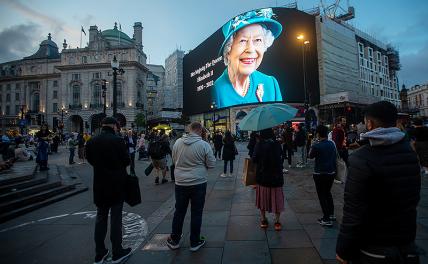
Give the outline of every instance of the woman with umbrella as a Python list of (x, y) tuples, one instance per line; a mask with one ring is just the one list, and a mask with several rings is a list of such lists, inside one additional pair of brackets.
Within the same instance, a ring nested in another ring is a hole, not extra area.
[(260, 224), (261, 228), (268, 228), (268, 221), (266, 217), (266, 211), (275, 214), (275, 220), (274, 227), (276, 231), (283, 229), (279, 220), (281, 212), (284, 211), (284, 201), (283, 186), (284, 182), (283, 175), (282, 153), (281, 144), (275, 140), (275, 136), (272, 128), (261, 130), (261, 139), (259, 143), (257, 143), (252, 157), (252, 161), (257, 164), (256, 177), (256, 207), (260, 210), (262, 219)]

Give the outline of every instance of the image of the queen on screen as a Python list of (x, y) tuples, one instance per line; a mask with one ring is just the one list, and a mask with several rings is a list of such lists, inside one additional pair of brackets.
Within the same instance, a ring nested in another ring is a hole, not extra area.
[(219, 51), (223, 56), (224, 61), (226, 68), (218, 79), (214, 83), (213, 94), (213, 99), (217, 108), (221, 108), (236, 105), (263, 102), (282, 101), (282, 96), (278, 82), (275, 77), (256, 71), (262, 62), (264, 54), (274, 41), (282, 32), (282, 25), (273, 19), (274, 15), (271, 8), (265, 8), (247, 12), (232, 19), (222, 27), (222, 31), (225, 38)]

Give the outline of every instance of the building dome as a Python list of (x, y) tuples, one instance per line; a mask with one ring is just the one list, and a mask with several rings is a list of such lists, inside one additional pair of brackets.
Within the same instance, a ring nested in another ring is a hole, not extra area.
[(101, 32), (102, 37), (113, 45), (126, 44), (132, 44), (134, 43), (132, 39), (126, 34), (123, 32), (118, 30), (117, 25), (117, 23), (115, 23), (115, 25), (113, 29), (108, 29)]
[(41, 42), (40, 46), (37, 52), (30, 56), (23, 58), (27, 60), (32, 59), (55, 59), (60, 58), (60, 54), (59, 53), (57, 44), (53, 41), (51, 39), (51, 35), (49, 32), (48, 37), (49, 38)]

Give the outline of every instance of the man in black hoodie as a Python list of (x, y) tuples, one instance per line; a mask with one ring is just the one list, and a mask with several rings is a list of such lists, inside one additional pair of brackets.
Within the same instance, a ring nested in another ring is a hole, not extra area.
[(383, 263), (419, 263), (416, 247), (414, 243), (416, 234), (416, 210), (420, 197), (421, 180), (418, 160), (408, 141), (404, 139), (405, 134), (395, 127), (397, 118), (397, 110), (394, 105), (386, 101), (381, 101), (368, 106), (365, 112), (365, 123), (369, 132), (361, 134), (361, 138), (370, 142), (357, 150), (349, 158), (349, 171), (345, 187), (343, 217), (336, 248), (337, 258), (341, 263)]

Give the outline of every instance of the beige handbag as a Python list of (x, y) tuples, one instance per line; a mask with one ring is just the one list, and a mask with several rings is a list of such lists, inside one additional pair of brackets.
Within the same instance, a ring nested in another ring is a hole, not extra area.
[(250, 158), (245, 158), (244, 164), (243, 177), (243, 182), (245, 186), (254, 185), (256, 184), (256, 164), (253, 163)]

